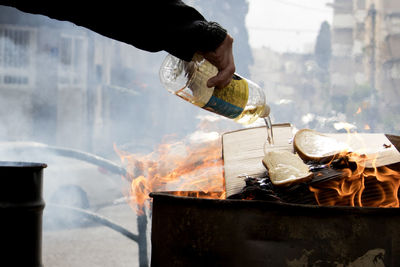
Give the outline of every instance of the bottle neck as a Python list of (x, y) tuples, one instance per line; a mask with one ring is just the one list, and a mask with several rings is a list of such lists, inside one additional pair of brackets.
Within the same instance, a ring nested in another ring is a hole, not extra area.
[(269, 116), (270, 114), (270, 106), (266, 104), (265, 105), (264, 110), (260, 115), (261, 118), (265, 118)]

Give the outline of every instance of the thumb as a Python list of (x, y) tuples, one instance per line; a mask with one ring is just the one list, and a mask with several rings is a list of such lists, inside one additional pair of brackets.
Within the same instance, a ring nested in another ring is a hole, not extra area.
[(207, 81), (207, 86), (210, 87), (224, 88), (225, 87), (229, 84), (232, 78), (232, 76), (228, 70), (222, 70), (224, 71), (219, 71), (217, 75), (211, 78)]

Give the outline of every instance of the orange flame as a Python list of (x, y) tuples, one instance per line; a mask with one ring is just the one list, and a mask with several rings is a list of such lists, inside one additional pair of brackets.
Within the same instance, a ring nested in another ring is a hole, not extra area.
[(114, 143), (114, 148), (127, 170), (127, 174), (125, 178), (131, 181), (131, 185), (128, 191), (131, 207), (135, 209), (138, 214), (142, 214), (144, 206), (149, 204), (150, 199), (149, 195), (151, 192), (164, 191), (173, 191), (175, 195), (200, 197), (205, 198), (225, 198), (222, 154), (220, 140), (199, 144), (191, 144), (187, 145), (183, 142), (167, 143), (159, 145), (157, 151), (144, 155), (132, 154), (118, 149)]
[[(356, 164), (356, 168), (345, 168), (343, 178), (338, 180), (331, 180), (314, 186), (310, 186), (309, 190), (314, 193), (315, 199), (319, 205), (330, 206), (342, 206), (395, 207), (399, 207), (398, 191), (400, 184), (400, 173), (387, 167), (376, 167), (376, 159), (355, 153), (350, 153), (347, 155), (348, 161)], [(367, 160), (372, 160), (372, 168), (366, 168), (365, 164)]]

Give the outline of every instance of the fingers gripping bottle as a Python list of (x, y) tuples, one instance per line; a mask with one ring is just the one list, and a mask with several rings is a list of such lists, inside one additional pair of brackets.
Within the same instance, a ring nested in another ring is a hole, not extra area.
[(207, 110), (234, 120), (239, 123), (245, 125), (252, 123), (259, 118), (263, 118), (269, 116), (270, 109), (266, 102), (265, 96), (263, 90), (256, 84), (251, 81), (239, 76), (235, 73), (230, 83), (224, 88), (220, 89), (207, 87), (207, 81), (212, 77), (216, 75), (218, 71), (216, 67), (206, 60), (199, 54), (195, 54), (191, 62), (187, 62), (168, 54), (160, 68), (160, 79), (165, 88), (170, 92), (195, 105)]

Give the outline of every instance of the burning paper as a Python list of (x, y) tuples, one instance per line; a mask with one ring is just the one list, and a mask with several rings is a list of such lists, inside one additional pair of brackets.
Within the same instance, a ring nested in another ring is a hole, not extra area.
[[(296, 195), (291, 191), (290, 199), (297, 199), (294, 203), (315, 203), (321, 205), (359, 206), (380, 207), (399, 207), (398, 192), (400, 181), (400, 168), (391, 168), (400, 165), (400, 154), (385, 134), (345, 133), (327, 135), (341, 142), (348, 143), (352, 151), (346, 151), (341, 155), (346, 163), (338, 168), (340, 175), (333, 171), (332, 179), (325, 179), (315, 174), (315, 179), (305, 186), (307, 192), (300, 196), (311, 196), (310, 201), (295, 198), (301, 194)], [(265, 178), (266, 169), (261, 163), (264, 155), (263, 148), (266, 138), (265, 127), (260, 127), (226, 133), (223, 136), (223, 144), (227, 197), (239, 194), (243, 188), (247, 186), (245, 177)], [(293, 144), (289, 140), (293, 133), (290, 125), (281, 125), (275, 128), (278, 134), (275, 135), (277, 145), (271, 148), (277, 150), (287, 150), (293, 152)], [(332, 169), (336, 163), (332, 162)]]
[[(330, 180), (326, 182), (309, 186), (309, 190), (314, 193), (316, 201), (319, 205), (332, 206), (351, 206), (388, 207), (399, 207), (399, 203), (398, 192), (400, 184), (400, 173), (397, 171), (386, 166), (376, 167), (376, 155), (372, 156), (361, 155), (356, 153), (350, 153), (347, 157), (348, 162), (342, 170), (344, 175), (339, 179)], [(372, 167), (366, 168), (366, 161), (372, 161)]]
[(204, 198), (225, 198), (221, 144), (219, 139), (213, 139), (215, 140), (199, 143), (174, 142), (161, 144), (156, 151), (146, 155), (133, 154), (120, 150), (114, 145), (114, 149), (120, 157), (122, 162), (126, 167), (128, 173), (126, 179), (131, 180), (131, 187), (128, 191), (131, 206), (136, 209), (139, 214), (142, 212), (143, 208), (148, 202), (150, 193), (160, 191), (174, 191), (175, 195), (203, 197)]

